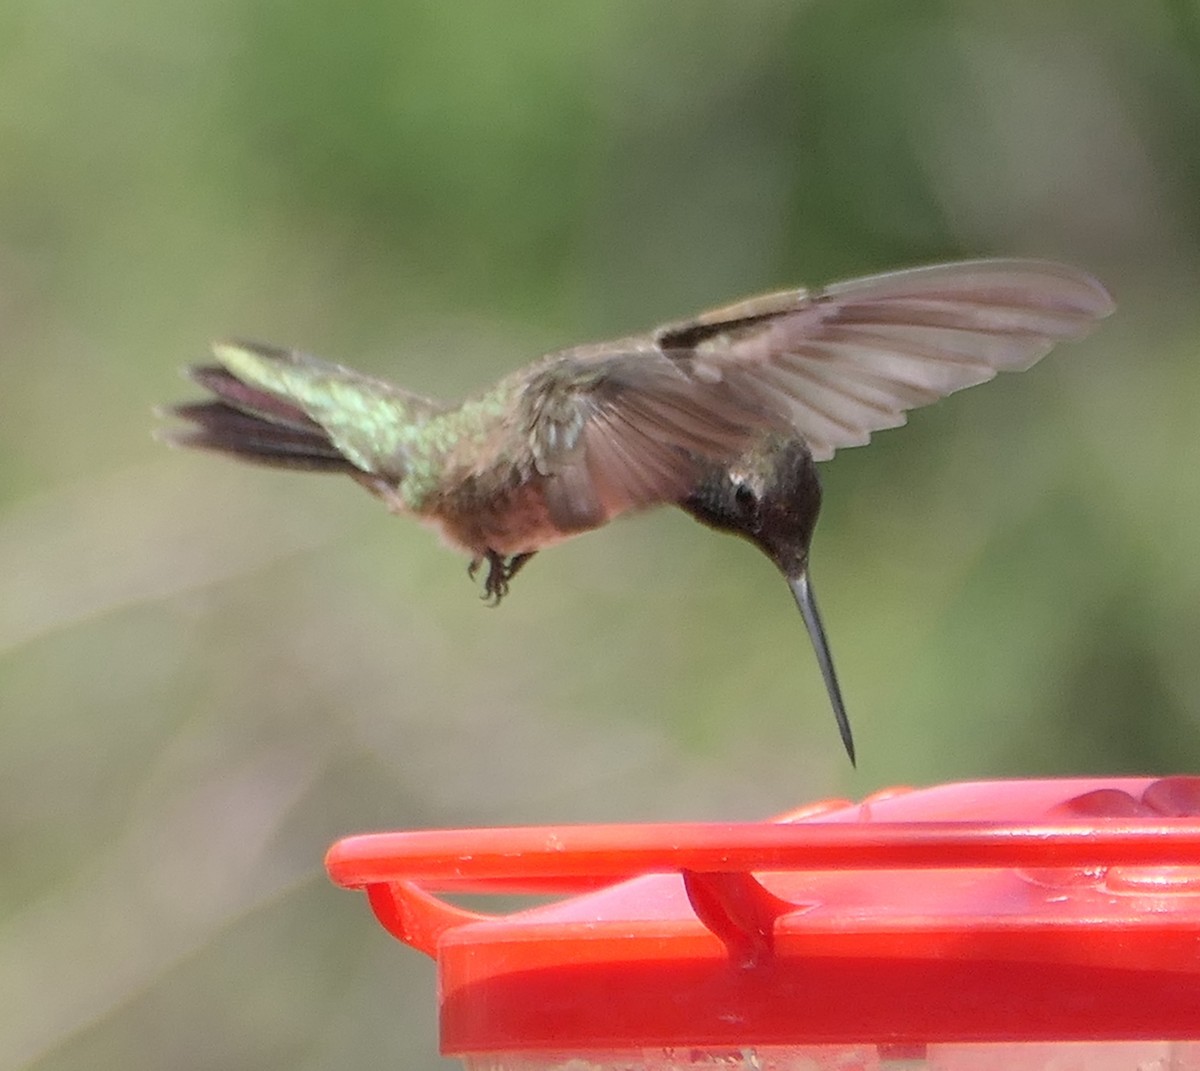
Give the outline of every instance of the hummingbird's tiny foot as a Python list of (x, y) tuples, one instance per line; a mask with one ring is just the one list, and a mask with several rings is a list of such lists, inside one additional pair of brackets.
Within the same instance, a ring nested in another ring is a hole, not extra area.
[[(497, 552), (489, 550), (486, 556), (489, 568), (484, 585), (484, 592), (481, 597), (491, 606), (496, 606), (509, 590), (509, 583), (519, 570), (534, 556), (534, 552), (521, 553), (507, 560)], [(469, 575), (473, 577), (483, 559), (475, 559), (468, 568)]]
[(474, 580), (482, 563), (482, 559), (477, 557), (470, 561), (467, 567), (467, 572), (469, 579)]
[(523, 567), (533, 557), (536, 552), (527, 552), (513, 556), (506, 565), (506, 580), (510, 581)]
[(491, 606), (498, 606), (501, 600), (508, 592), (508, 569), (506, 559), (495, 551), (489, 550), (486, 556), (488, 564), (488, 573), (484, 583), (484, 592), (481, 597)]

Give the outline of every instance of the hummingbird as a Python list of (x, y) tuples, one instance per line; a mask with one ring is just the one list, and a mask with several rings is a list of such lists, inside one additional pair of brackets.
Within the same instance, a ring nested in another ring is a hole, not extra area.
[(495, 605), (505, 596), (516, 573), (540, 550), (625, 514), (663, 504), (676, 505), (706, 526), (750, 540), (786, 578), (813, 644), (844, 746), (854, 762), (853, 737), (809, 577), (809, 549), (822, 498), (816, 466), (840, 448), (865, 444), (872, 432), (904, 424), (907, 411), (1005, 372), (1028, 369), (1060, 341), (1080, 338), (1114, 307), (1110, 295), (1092, 276), (1053, 261), (982, 259), (919, 267), (806, 289), (791, 289), (753, 297), (636, 335), (554, 351), (457, 405), (439, 401), (299, 351), (239, 340), (213, 344), (214, 363), (191, 366), (186, 372), (210, 397), (171, 409), (185, 424), (162, 433), (167, 442), (282, 468), (348, 474), (397, 513), (428, 521), (469, 558), (470, 577), (486, 562), (483, 597)]

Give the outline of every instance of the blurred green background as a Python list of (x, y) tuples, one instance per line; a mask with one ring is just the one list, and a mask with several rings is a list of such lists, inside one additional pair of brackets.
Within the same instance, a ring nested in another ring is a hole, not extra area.
[[(437, 1067), (432, 965), (384, 936), (359, 899), (326, 883), (321, 853), (339, 835), (378, 828), (766, 816), (810, 799), (955, 778), (1192, 770), (1200, 758), (1200, 420), (1200, 24), (1192, 3), (823, 0), (716, 4), (211, 0), (33, 0), (0, 5), (0, 986), (0, 1066), (27, 1069)], [(166, 450), (151, 439), (152, 407), (189, 396), (177, 370), (225, 333), (302, 346), (434, 394), (460, 396), (551, 347), (625, 333), (757, 291), (965, 255), (1046, 255), (1092, 269), (1114, 290), (1120, 309), (1088, 342), (1063, 348), (1032, 371), (958, 396), (824, 465), (826, 501), (813, 570), (859, 741), (860, 770), (846, 764), (801, 623), (784, 585), (760, 555), (669, 510), (621, 522), (538, 557), (500, 610), (483, 609), (458, 560), (417, 524), (397, 522), (349, 481), (254, 470)]]

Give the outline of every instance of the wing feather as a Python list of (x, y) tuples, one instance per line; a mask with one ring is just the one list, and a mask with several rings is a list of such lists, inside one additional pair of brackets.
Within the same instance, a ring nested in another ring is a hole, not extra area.
[[(838, 448), (866, 443), (872, 432), (901, 424), (904, 411), (993, 378), (999, 371), (1027, 370), (1059, 342), (1081, 337), (1113, 309), (1112, 298), (1094, 278), (1066, 266), (1042, 261), (990, 260), (924, 267), (836, 284), (814, 291), (793, 291), (752, 299), (658, 331), (657, 337), (665, 352), (709, 381), (726, 381), (740, 396), (756, 396), (770, 409), (773, 393), (818, 461), (826, 459)], [(783, 386), (772, 370), (783, 367), (799, 376)], [(832, 396), (840, 395), (858, 407), (837, 405)]]
[(994, 377), (998, 372), (1028, 369), (1060, 341), (1080, 338), (1113, 309), (1112, 298), (1094, 278), (1061, 264), (1026, 260), (981, 260), (925, 267), (839, 283), (815, 290), (795, 290), (755, 297), (658, 329), (651, 337), (579, 348), (549, 359), (545, 370), (556, 388), (530, 393), (543, 399), (529, 418), (529, 431), (552, 515), (564, 527), (593, 525), (624, 510), (672, 500), (687, 492), (701, 462), (731, 462), (767, 429), (803, 439), (816, 460), (828, 459), (839, 448), (867, 443), (872, 432), (904, 424), (906, 411)]

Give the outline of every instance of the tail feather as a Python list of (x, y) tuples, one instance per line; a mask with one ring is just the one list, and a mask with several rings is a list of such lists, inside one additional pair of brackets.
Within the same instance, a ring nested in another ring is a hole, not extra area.
[(215, 401), (181, 405), (171, 410), (172, 414), (187, 421), (191, 426), (162, 433), (164, 439), (174, 445), (217, 452), (261, 464), (310, 471), (327, 471), (354, 474), (360, 471), (343, 457), (321, 432), (298, 430), (285, 425), (277, 425), (259, 417), (236, 409), (223, 402)]
[(173, 445), (216, 452), (259, 464), (300, 470), (338, 472), (361, 476), (361, 471), (339, 451), (323, 428), (300, 409), (281, 398), (246, 384), (218, 365), (192, 366), (187, 371), (189, 377), (214, 395), (215, 399), (176, 406), (168, 412), (187, 422), (187, 427), (163, 431), (160, 436)]
[(318, 423), (297, 406), (277, 396), (247, 384), (219, 365), (190, 366), (187, 370), (187, 376), (233, 408), (255, 415), (273, 423), (307, 431), (314, 431), (324, 434)]

